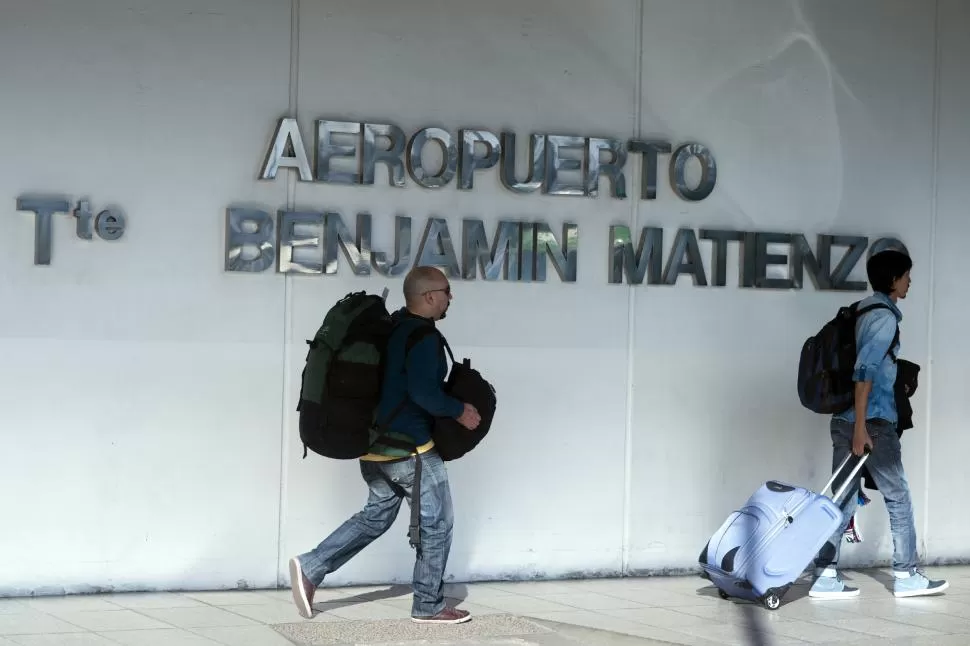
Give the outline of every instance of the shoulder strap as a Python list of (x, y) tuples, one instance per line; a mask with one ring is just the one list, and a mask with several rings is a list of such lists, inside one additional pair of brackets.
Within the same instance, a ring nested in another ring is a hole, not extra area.
[(436, 335), (441, 336), (436, 327), (432, 325), (428, 325), (424, 324), (409, 333), (405, 340), (405, 360), (412, 349), (422, 340), (426, 337), (432, 335)]
[(436, 327), (432, 325), (423, 325), (410, 333), (405, 342), (405, 357), (415, 345), (426, 337), (433, 334), (437, 336), (441, 344), (446, 351), (451, 362), (455, 363), (454, 355), (446, 339)]
[(854, 304), (853, 308), (856, 318), (860, 317), (864, 314), (877, 309), (890, 309), (890, 307), (884, 303), (874, 303), (866, 306), (858, 310), (858, 302)]

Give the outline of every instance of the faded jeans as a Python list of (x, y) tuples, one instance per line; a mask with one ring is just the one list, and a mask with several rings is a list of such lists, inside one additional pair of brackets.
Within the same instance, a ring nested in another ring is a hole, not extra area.
[[(334, 572), (389, 529), (395, 521), (403, 499), (407, 498), (409, 504), (415, 472), (415, 456), (394, 462), (360, 461), (361, 474), (369, 487), (369, 498), (363, 509), (345, 522), (313, 550), (298, 557), (304, 573), (314, 586), (319, 586), (328, 573)], [(413, 571), (413, 616), (428, 617), (436, 615), (444, 609), (443, 578), (452, 542), (453, 514), (451, 494), (445, 465), (436, 451), (432, 450), (421, 455), (422, 464), (420, 494), (420, 548)]]
[[(918, 565), (917, 543), (910, 489), (904, 471), (901, 456), (901, 447), (895, 424), (881, 420), (867, 420), (866, 425), (872, 441), (872, 449), (865, 466), (885, 501), (894, 545), (893, 567), (896, 572), (910, 571)], [(857, 496), (860, 489), (860, 478), (847, 490), (845, 499), (841, 506), (844, 518), (842, 524), (820, 551), (815, 561), (817, 568), (837, 567), (844, 532), (857, 507)], [(833, 445), (833, 472), (850, 453), (854, 431), (854, 422), (833, 418), (831, 425), (831, 434)], [(844, 477), (836, 480), (832, 489), (837, 491), (844, 481)]]

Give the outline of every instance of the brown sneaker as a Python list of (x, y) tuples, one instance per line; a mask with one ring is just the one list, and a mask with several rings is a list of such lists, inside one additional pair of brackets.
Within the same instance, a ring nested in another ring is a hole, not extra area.
[(312, 605), (315, 588), (303, 573), (298, 558), (295, 557), (290, 560), (289, 565), (293, 598), (300, 615), (308, 619), (312, 618)]
[(470, 612), (451, 607), (447, 607), (433, 617), (418, 617), (412, 616), (412, 621), (416, 623), (437, 624), (457, 624), (466, 622), (471, 619)]

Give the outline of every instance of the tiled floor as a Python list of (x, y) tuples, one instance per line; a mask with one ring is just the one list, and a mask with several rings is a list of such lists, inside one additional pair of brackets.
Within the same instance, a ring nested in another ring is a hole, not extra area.
[[(447, 593), (478, 617), (509, 615), (536, 621), (547, 634), (525, 634), (515, 640), (477, 641), (463, 637), (462, 644), (618, 644), (667, 642), (677, 644), (851, 644), (855, 646), (897, 644), (970, 645), (970, 567), (932, 568), (929, 576), (949, 578), (952, 586), (945, 596), (897, 601), (889, 591), (890, 580), (882, 571), (845, 573), (863, 591), (859, 599), (843, 601), (816, 601), (807, 597), (807, 584), (792, 589), (780, 610), (772, 612), (755, 605), (721, 600), (707, 582), (697, 577), (448, 585)], [(292, 643), (280, 633), (295, 634), (280, 625), (305, 623), (294, 610), (288, 590), (171, 594), (130, 594), (0, 600), (0, 646), (256, 646), (287, 646)], [(410, 590), (402, 585), (364, 588), (320, 589), (315, 600), (316, 615), (310, 622), (342, 622), (341, 635), (383, 619), (391, 631), (410, 615)], [(422, 643), (448, 643), (450, 627), (436, 627)], [(596, 629), (556, 642), (557, 626)], [(402, 632), (392, 643), (420, 643), (404, 641)], [(361, 643), (321, 640), (317, 643)]]

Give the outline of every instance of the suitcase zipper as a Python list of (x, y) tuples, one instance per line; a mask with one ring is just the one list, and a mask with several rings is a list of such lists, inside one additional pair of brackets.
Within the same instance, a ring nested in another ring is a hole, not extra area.
[(793, 523), (794, 516), (812, 500), (812, 492), (808, 492), (798, 504), (789, 511), (783, 507), (779, 520), (783, 519), (787, 522), (780, 523), (758, 543), (755, 547), (746, 553), (744, 559), (735, 567), (735, 571), (742, 571), (753, 558), (761, 553), (766, 545), (770, 544), (780, 533)]

